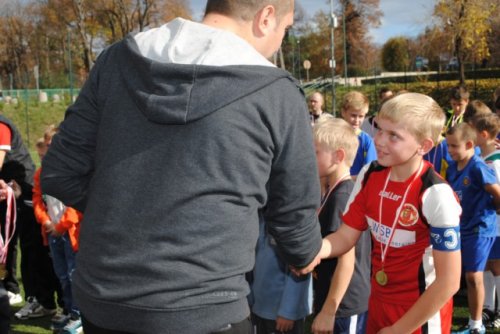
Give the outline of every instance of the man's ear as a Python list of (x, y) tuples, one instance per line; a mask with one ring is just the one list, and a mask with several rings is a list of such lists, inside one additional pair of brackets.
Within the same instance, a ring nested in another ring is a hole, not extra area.
[(255, 14), (253, 22), (253, 30), (254, 34), (258, 37), (262, 37), (267, 35), (269, 30), (276, 28), (276, 10), (274, 6), (271, 5), (267, 5), (264, 7)]
[(422, 141), (420, 149), (418, 150), (418, 154), (423, 156), (424, 155), (428, 153), (434, 146), (434, 141), (430, 138), (426, 138)]

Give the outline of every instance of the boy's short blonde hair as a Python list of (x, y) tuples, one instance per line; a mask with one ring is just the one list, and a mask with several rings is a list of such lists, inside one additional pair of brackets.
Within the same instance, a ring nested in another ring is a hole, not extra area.
[(386, 119), (395, 123), (402, 123), (405, 127), (417, 140), (422, 141), (427, 138), (432, 139), (435, 145), (437, 143), (446, 121), (446, 117), (443, 111), (436, 101), (426, 95), (418, 93), (406, 93), (395, 96), (384, 103), (376, 119)]
[(340, 149), (344, 149), (346, 156), (345, 161), (348, 166), (351, 167), (357, 152), (359, 144), (359, 141), (355, 131), (349, 123), (342, 119), (331, 117), (321, 117), (319, 121), (314, 125), (313, 132), (314, 138), (317, 143), (327, 149), (334, 151)]
[(58, 131), (59, 130), (57, 126), (53, 124), (49, 125), (48, 125), (44, 132), (44, 139), (46, 142), (52, 139), (53, 137)]
[(475, 145), (477, 140), (477, 135), (476, 131), (470, 124), (463, 122), (452, 127), (448, 130), (446, 134), (449, 135), (454, 135), (458, 137), (460, 141), (465, 142), (472, 141)]
[(36, 145), (35, 145), (37, 149), (42, 150), (40, 149), (45, 149), (47, 146), (44, 138), (42, 137), (37, 140)]
[(500, 118), (497, 114), (493, 113), (488, 113), (486, 114), (480, 114), (473, 117), (470, 123), (476, 130), (480, 132), (482, 131), (486, 131), (491, 139), (495, 139), (500, 131)]
[(341, 107), (342, 111), (346, 111), (352, 109), (364, 111), (365, 115), (368, 111), (369, 107), (369, 101), (367, 97), (367, 96), (360, 92), (356, 91), (351, 91), (344, 95)]

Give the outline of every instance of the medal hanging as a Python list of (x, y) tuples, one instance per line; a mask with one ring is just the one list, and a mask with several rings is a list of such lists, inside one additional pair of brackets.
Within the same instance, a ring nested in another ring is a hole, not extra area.
[[(401, 210), (405, 203), (408, 194), (414, 182), (420, 174), (423, 168), (423, 161), (421, 161), (419, 168), (410, 183), (406, 189), (402, 199), (401, 203), (396, 211), (396, 213), (389, 236), (387, 243), (384, 248), (382, 240), (379, 241), (380, 245), (381, 253), (381, 269), (375, 273), (375, 281), (381, 286), (386, 286), (389, 280), (387, 273), (384, 270), (385, 261), (387, 254), (388, 249), (392, 241), (393, 237), (395, 233), (396, 227)], [(390, 179), (391, 173), (390, 169), (384, 187), (382, 191), (379, 206), (379, 223), (382, 224), (383, 193), (385, 194)]]
[(3, 279), (7, 276), (8, 272), (6, 268), (6, 264), (8, 249), (9, 244), (13, 236), (15, 231), (16, 215), (17, 210), (16, 207), (16, 203), (13, 191), (11, 187), (7, 187), (7, 195), (6, 199), (7, 203), (7, 210), (5, 220), (5, 240), (0, 233), (0, 279), (4, 280)]

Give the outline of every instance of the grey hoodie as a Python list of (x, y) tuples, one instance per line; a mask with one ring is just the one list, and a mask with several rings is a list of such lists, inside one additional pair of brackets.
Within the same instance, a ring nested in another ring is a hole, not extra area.
[[(41, 183), (44, 192), (84, 212), (73, 289), (76, 301), (84, 316), (100, 327), (136, 333), (208, 333), (231, 323), (241, 321), (249, 314), (246, 297), (249, 291), (244, 274), (252, 270), (258, 230), (259, 212), (263, 212), (270, 232), (278, 243), (281, 254), (288, 263), (299, 267), (308, 264), (320, 250), (321, 238), (316, 213), (319, 197), (319, 184), (310, 127), (303, 94), (289, 74), (256, 57), (258, 65), (226, 64), (216, 66), (197, 61), (182, 64), (163, 59), (160, 52), (151, 57), (148, 46), (171, 55), (192, 36), (191, 26), (207, 33), (204, 39), (196, 36), (200, 55), (210, 54), (215, 40), (236, 38), (225, 33), (213, 35), (214, 29), (198, 24), (176, 20), (166, 26), (171, 35), (159, 42), (163, 27), (136, 38), (130, 36), (108, 48), (99, 57), (76, 102), (70, 107), (43, 163)], [(228, 43), (225, 47), (229, 55), (235, 46)]]

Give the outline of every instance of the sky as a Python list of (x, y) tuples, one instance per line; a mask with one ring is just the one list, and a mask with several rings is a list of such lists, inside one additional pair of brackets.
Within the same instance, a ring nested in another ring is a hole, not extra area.
[[(414, 0), (410, 1), (396, 0), (380, 0), (380, 8), (384, 14), (381, 20), (381, 25), (379, 28), (370, 30), (370, 34), (374, 43), (381, 45), (385, 43), (389, 38), (402, 35), (412, 37), (416, 36), (425, 29), (425, 27), (431, 23), (431, 19), (432, 13), (436, 0)], [(296, 0), (305, 10), (309, 17), (312, 17), (317, 11), (322, 10), (326, 12), (330, 12), (330, 2), (327, 0)], [(203, 13), (206, 0), (190, 0), (193, 13), (194, 20), (200, 20)], [(339, 0), (334, 0), (334, 4), (335, 8), (340, 8)]]

